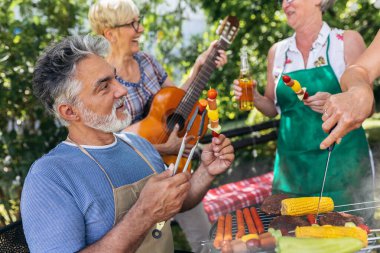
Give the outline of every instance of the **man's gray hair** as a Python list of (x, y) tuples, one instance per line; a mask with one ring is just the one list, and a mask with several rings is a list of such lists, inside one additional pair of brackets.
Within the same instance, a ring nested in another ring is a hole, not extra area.
[(65, 39), (58, 43), (53, 44), (47, 48), (39, 58), (36, 64), (33, 76), (33, 90), (34, 94), (43, 104), (49, 112), (56, 115), (64, 125), (68, 124), (62, 119), (57, 111), (57, 107), (59, 104), (66, 103), (75, 105), (77, 101), (77, 96), (81, 89), (82, 85), (80, 81), (74, 78), (77, 63), (81, 60), (92, 54), (104, 57), (108, 51), (108, 42), (103, 38), (99, 36), (89, 36), (91, 35), (81, 36), (76, 36), (66, 37)]
[(322, 13), (326, 12), (329, 8), (333, 6), (336, 0), (321, 0), (321, 9)]

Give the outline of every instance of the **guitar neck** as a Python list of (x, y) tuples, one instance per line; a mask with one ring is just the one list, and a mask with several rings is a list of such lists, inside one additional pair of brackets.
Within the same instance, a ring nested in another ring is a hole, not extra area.
[(189, 115), (192, 109), (200, 96), (211, 76), (216, 67), (215, 62), (216, 58), (218, 55), (218, 50), (222, 49), (226, 50), (231, 43), (227, 42), (222, 36), (216, 44), (210, 53), (205, 62), (201, 67), (199, 71), (194, 79), (190, 84), (189, 88), (186, 93), (176, 111), (176, 113), (180, 114), (186, 119)]

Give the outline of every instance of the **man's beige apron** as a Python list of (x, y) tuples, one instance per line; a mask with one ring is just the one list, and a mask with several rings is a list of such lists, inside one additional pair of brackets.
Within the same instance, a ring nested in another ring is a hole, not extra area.
[[(144, 178), (132, 184), (126, 185), (119, 187), (115, 187), (112, 183), (110, 178), (101, 164), (82, 147), (68, 138), (67, 139), (71, 142), (77, 145), (81, 151), (85, 154), (96, 163), (105, 175), (108, 181), (112, 188), (114, 201), (115, 211), (114, 222), (113, 226), (115, 226), (136, 202), (139, 196), (141, 191), (145, 185), (147, 181), (152, 175)], [(162, 231), (161, 238), (153, 237), (153, 233), (157, 234), (156, 225), (150, 229), (147, 235), (142, 243), (136, 252), (139, 253), (167, 253), (174, 252), (174, 248), (171, 228), (169, 222), (165, 222), (165, 223), (161, 230)], [(150, 163), (141, 152), (131, 145), (124, 140), (116, 137), (118, 139), (120, 139), (128, 145), (146, 162), (153, 172), (153, 175), (157, 173), (153, 167)]]

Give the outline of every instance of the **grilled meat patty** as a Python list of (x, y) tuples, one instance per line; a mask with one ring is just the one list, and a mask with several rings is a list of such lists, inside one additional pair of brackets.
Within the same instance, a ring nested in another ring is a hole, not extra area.
[(270, 222), (269, 227), (269, 228), (280, 229), (284, 234), (284, 232), (288, 232), (294, 230), (298, 226), (310, 226), (309, 222), (307, 221), (302, 217), (292, 216), (287, 215), (283, 215), (281, 216), (276, 217)]
[(319, 221), (320, 225), (327, 225), (340, 226), (344, 226), (346, 222), (352, 222), (356, 224), (356, 225), (365, 224), (364, 219), (361, 217), (345, 213), (333, 212), (328, 212), (330, 213), (321, 214), (319, 217)]
[(284, 199), (289, 198), (289, 196), (285, 194), (275, 194), (266, 198), (260, 208), (263, 212), (269, 215), (280, 215), (281, 213), (281, 201)]

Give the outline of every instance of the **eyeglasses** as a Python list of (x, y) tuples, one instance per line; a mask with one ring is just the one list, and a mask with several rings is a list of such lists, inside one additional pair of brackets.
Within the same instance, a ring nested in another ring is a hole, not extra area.
[(131, 26), (135, 31), (137, 33), (139, 29), (139, 27), (143, 20), (143, 16), (139, 16), (138, 20), (133, 20), (132, 22), (118, 25), (115, 25), (114, 28), (118, 28), (123, 27)]

